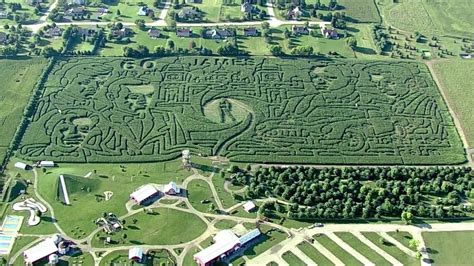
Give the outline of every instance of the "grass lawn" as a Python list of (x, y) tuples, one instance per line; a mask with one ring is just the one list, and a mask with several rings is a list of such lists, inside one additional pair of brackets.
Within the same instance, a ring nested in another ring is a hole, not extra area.
[[(39, 192), (53, 207), (59, 224), (68, 232), (79, 234), (87, 233), (97, 228), (91, 221), (96, 219), (101, 216), (105, 212), (112, 212), (119, 216), (126, 213), (125, 204), (129, 199), (129, 195), (140, 186), (149, 183), (167, 184), (170, 181), (174, 181), (179, 185), (190, 173), (182, 168), (180, 160), (168, 161), (170, 162), (153, 163), (131, 164), (60, 164), (59, 167), (53, 168), (44, 173), (41, 172), (39, 176)], [(75, 176), (70, 180), (74, 180), (71, 186), (72, 190), (70, 194), (71, 206), (66, 206), (56, 199), (56, 193), (57, 181), (60, 174), (65, 174)], [(114, 193), (109, 201), (99, 199), (96, 195), (102, 196), (105, 191), (111, 191)], [(88, 178), (84, 178), (90, 171), (93, 174)], [(86, 187), (90, 188), (90, 192), (81, 189)]]
[(369, 260), (376, 265), (391, 265), (390, 261), (385, 260), (383, 256), (382, 256), (359, 240), (359, 239), (349, 232), (339, 232), (334, 234), (336, 234), (336, 235), (353, 248), (358, 252), (364, 256)]
[(274, 230), (267, 226), (263, 225), (264, 226), (261, 226), (262, 235), (257, 243), (253, 246), (245, 250), (244, 255), (246, 255), (249, 259), (253, 258), (257, 256), (276, 245), (287, 238), (287, 234), (286, 233)]
[(320, 235), (318, 236), (313, 236), (315, 240), (321, 244), (332, 253), (341, 260), (344, 264), (349, 265), (364, 265), (354, 257), (351, 255), (336, 243), (328, 237), (325, 235)]
[(331, 266), (335, 264), (333, 262), (326, 257), (314, 247), (310, 244), (305, 241), (298, 244), (298, 248), (318, 265), (323, 266)]
[[(209, 207), (212, 202), (217, 209), (217, 204), (209, 186), (205, 181), (201, 180), (192, 180), (188, 185), (187, 189), (188, 197), (189, 201), (193, 207), (197, 210), (201, 212), (209, 212)], [(208, 201), (208, 203), (202, 203)]]
[(352, 35), (356, 38), (357, 42), (357, 46), (355, 49), (356, 57), (362, 59), (374, 59), (374, 56), (378, 56), (376, 50), (370, 26), (367, 24), (351, 24), (348, 28), (348, 33)]
[(381, 18), (374, 0), (360, 0), (356, 1), (352, 0), (339, 0), (338, 5), (343, 7), (342, 12), (345, 12), (347, 17), (348, 17), (356, 22), (363, 23), (371, 23), (369, 22), (379, 23), (381, 22)]
[(416, 249), (410, 247), (410, 242), (413, 238), (413, 236), (409, 233), (404, 231), (400, 231), (398, 232), (389, 232), (387, 233), (391, 236), (406, 247), (416, 251)]
[[(125, 225), (126, 229), (121, 233), (112, 236), (112, 240), (117, 241), (112, 245), (168, 245), (184, 243), (192, 240), (200, 236), (206, 229), (206, 223), (193, 214), (176, 210), (164, 208), (154, 208), (154, 214), (147, 214), (144, 212), (140, 212), (132, 216), (125, 219)], [(100, 247), (104, 247), (103, 241), (96, 235), (93, 240), (93, 246)], [(133, 223), (134, 218), (138, 220), (136, 224)], [(100, 236), (105, 237), (104, 233), (99, 233)], [(124, 240), (124, 234), (126, 234), (126, 238)]]
[[(212, 179), (213, 184), (216, 190), (220, 200), (222, 204), (225, 208), (229, 208), (240, 202), (240, 201), (234, 199), (232, 195), (232, 194), (227, 192), (224, 187), (225, 179), (220, 176), (220, 174), (216, 174)], [(235, 195), (238, 196), (240, 195)]]
[(434, 64), (434, 69), (437, 76), (442, 84), (442, 88), (447, 96), (447, 101), (459, 119), (470, 148), (474, 147), (474, 112), (472, 112), (472, 107), (474, 104), (474, 76), (472, 72), (474, 68), (474, 60), (468, 60), (456, 59), (458, 60), (440, 61)]
[(472, 265), (474, 261), (474, 253), (472, 252), (474, 244), (474, 231), (460, 231), (458, 232), (424, 232), (422, 235), (429, 250), (429, 257), (434, 260), (434, 265), (442, 266), (455, 265)]
[(231, 229), (238, 223), (232, 220), (221, 220), (217, 222), (214, 225), (216, 228), (222, 230), (227, 229)]
[[(207, 22), (218, 22), (221, 16), (220, 13), (221, 15), (222, 0), (202, 0), (202, 3), (196, 4), (186, 4), (189, 6), (194, 6), (198, 8), (203, 12), (204, 16), (203, 20)], [(180, 10), (176, 10), (177, 13)]]
[[(108, 6), (109, 10), (108, 14), (102, 17), (102, 21), (115, 21), (134, 22), (138, 19), (142, 19), (146, 22), (151, 22), (154, 20), (147, 16), (141, 16), (137, 15), (139, 8), (139, 4), (144, 3), (147, 7), (152, 9), (155, 13), (155, 18), (159, 17), (161, 11), (153, 6), (153, 0), (120, 0), (118, 1), (111, 1), (115, 3)], [(120, 16), (117, 16), (117, 11), (120, 10)]]
[(308, 265), (305, 263), (293, 253), (290, 251), (288, 251), (282, 254), (282, 258), (290, 265), (295, 266)]
[(196, 263), (193, 258), (193, 255), (199, 252), (201, 250), (197, 247), (195, 246), (188, 250), (188, 251), (185, 255), (183, 262), (183, 265), (195, 265)]
[(382, 249), (393, 257), (395, 258), (404, 265), (420, 265), (420, 264), (419, 260), (405, 253), (393, 244), (389, 243), (382, 244), (379, 240), (381, 237), (380, 235), (374, 232), (366, 232), (362, 234), (380, 248)]
[(31, 96), (32, 91), (47, 63), (47, 60), (40, 58), (20, 58), (15, 60), (5, 59), (0, 60), (0, 80), (3, 82), (0, 90), (0, 118), (0, 160), (4, 160), (5, 154), (18, 127), (22, 119), (25, 106), (28, 102)]

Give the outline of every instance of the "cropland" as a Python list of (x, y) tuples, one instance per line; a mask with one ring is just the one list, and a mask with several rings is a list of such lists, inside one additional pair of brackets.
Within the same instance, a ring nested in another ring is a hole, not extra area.
[(49, 159), (62, 162), (125, 162), (165, 161), (178, 157), (183, 149), (209, 156), (220, 155), (234, 161), (339, 164), (451, 164), (462, 163), (466, 160), (460, 139), (446, 106), (426, 66), (413, 62), (283, 59), (253, 57), (249, 58), (195, 57), (170, 57), (159, 59), (137, 60), (127, 59), (75, 58), (63, 60), (56, 64), (49, 76), (35, 113), (21, 143), (18, 155), (29, 160)]

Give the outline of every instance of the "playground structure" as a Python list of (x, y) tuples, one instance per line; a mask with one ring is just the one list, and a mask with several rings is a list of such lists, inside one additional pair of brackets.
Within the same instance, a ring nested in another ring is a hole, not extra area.
[(29, 211), (30, 215), (28, 221), (28, 225), (30, 226), (34, 226), (40, 223), (41, 219), (39, 215), (37, 214), (45, 213), (48, 209), (41, 203), (32, 198), (29, 198), (22, 202), (15, 203), (12, 207), (14, 211)]
[(103, 228), (104, 232), (108, 233), (109, 234), (117, 232), (123, 229), (123, 226), (121, 222), (117, 217), (116, 215), (112, 213), (108, 213), (107, 215), (96, 220), (96, 225)]
[(64, 176), (62, 175), (60, 175), (60, 182), (63, 198), (65, 204), (67, 205), (71, 205), (70, 202), (68, 193), (64, 178)]
[(103, 193), (105, 197), (105, 201), (109, 201), (113, 195), (114, 193), (111, 191), (107, 191), (103, 192)]

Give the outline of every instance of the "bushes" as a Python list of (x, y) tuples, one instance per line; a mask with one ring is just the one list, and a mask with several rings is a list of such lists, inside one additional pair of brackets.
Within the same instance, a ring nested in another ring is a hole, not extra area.
[[(205, 156), (222, 155), (234, 161), (278, 163), (365, 164), (452, 164), (465, 162), (465, 155), (458, 135), (447, 110), (425, 66), (421, 64), (404, 62), (326, 60), (261, 58), (185, 57), (166, 57), (161, 59), (73, 58), (58, 63), (49, 76), (44, 94), (28, 113), (31, 121), (18, 153), (28, 159), (79, 162), (141, 162), (170, 160), (178, 157), (184, 148)], [(217, 100), (226, 104), (225, 113), (205, 113), (206, 107)], [(222, 120), (221, 115), (232, 118)]]

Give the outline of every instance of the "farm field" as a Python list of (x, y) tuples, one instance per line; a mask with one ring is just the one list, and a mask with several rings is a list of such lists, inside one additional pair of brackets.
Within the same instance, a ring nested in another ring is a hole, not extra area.
[(319, 251), (306, 241), (299, 244), (298, 243), (298, 248), (318, 265), (325, 266), (331, 266), (335, 264), (333, 263)]
[(390, 0), (377, 1), (380, 9), (386, 22), (394, 27), (413, 32), (417, 31), (426, 34), (435, 34), (457, 36), (465, 37), (472, 36), (472, 27), (474, 27), (474, 21), (472, 18), (472, 2), (467, 0), (436, 1), (434, 0), (405, 0), (398, 3), (394, 3)]
[(382, 256), (375, 251), (373, 249), (366, 245), (350, 232), (338, 232), (340, 233), (335, 233), (336, 235), (337, 236), (349, 245), (358, 252), (364, 256), (370, 261), (376, 265), (386, 265), (388, 266), (392, 264), (388, 261)]
[[(256, 57), (249, 58), (195, 57), (170, 57), (159, 59), (140, 60), (123, 59), (79, 58), (63, 60), (55, 66), (45, 85), (45, 93), (22, 141), (19, 156), (31, 160), (51, 159), (60, 162), (133, 162), (164, 161), (177, 158), (184, 148), (203, 155), (222, 155), (234, 161), (341, 164), (453, 164), (465, 162), (465, 156), (458, 134), (447, 109), (426, 67), (416, 62), (385, 61), (317, 60), (287, 60)], [(220, 113), (221, 120), (216, 121), (216, 115), (208, 116), (209, 108)], [(220, 105), (216, 111), (216, 100)]]
[(447, 100), (453, 110), (460, 121), (463, 130), (470, 148), (474, 147), (474, 113), (470, 110), (474, 103), (474, 76), (472, 72), (474, 68), (474, 61), (458, 59), (460, 60), (440, 61), (433, 64), (433, 67), (437, 76), (442, 84), (442, 88), (447, 96)]
[(3, 82), (0, 90), (0, 119), (0, 161), (3, 161), (8, 148), (17, 129), (23, 117), (24, 109), (30, 98), (34, 87), (43, 71), (46, 65), (47, 61), (41, 58), (20, 58), (18, 59), (4, 59), (0, 60), (0, 80)]
[(346, 14), (353, 22), (364, 23), (380, 23), (381, 21), (380, 15), (374, 0), (361, 0), (357, 1), (351, 0), (338, 0), (338, 5), (345, 7), (341, 10), (347, 13)]
[(472, 250), (474, 235), (474, 231), (459, 231), (457, 232), (438, 232), (434, 233), (428, 232), (423, 232), (423, 237), (427, 246), (430, 258), (433, 259), (435, 265), (443, 266), (454, 265), (471, 265), (474, 260), (474, 254), (471, 252)]

